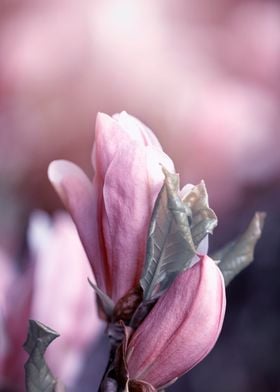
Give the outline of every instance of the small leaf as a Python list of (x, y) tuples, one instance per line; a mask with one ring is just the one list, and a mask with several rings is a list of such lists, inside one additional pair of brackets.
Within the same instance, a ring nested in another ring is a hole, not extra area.
[(170, 285), (178, 274), (189, 266), (193, 258), (196, 254), (196, 250), (192, 238), (189, 221), (190, 213), (181, 199), (178, 194), (179, 190), (179, 183), (178, 175), (169, 173), (164, 168), (165, 181), (156, 201), (151, 220), (148, 235), (146, 257), (144, 269), (140, 282), (144, 295), (144, 300), (149, 300), (160, 296)]
[(266, 213), (257, 212), (254, 216), (249, 225), (246, 231), (236, 240), (231, 242), (224, 247), (220, 250), (215, 253), (212, 257), (217, 263), (223, 274), (225, 280), (225, 284), (228, 285), (235, 276), (249, 265), (253, 261), (254, 249), (256, 244), (262, 233)]
[(217, 218), (215, 212), (209, 207), (208, 200), (208, 196), (204, 181), (201, 181), (201, 183), (191, 189), (183, 199), (183, 203), (188, 207), (191, 212), (190, 220), (191, 220), (190, 226), (191, 230), (192, 238), (195, 245), (197, 247), (207, 234), (212, 234), (214, 229), (217, 225)]
[(62, 390), (61, 384), (59, 384), (52, 374), (47, 365), (44, 358), (44, 353), (51, 342), (59, 336), (59, 334), (50, 328), (37, 321), (31, 320), (29, 322), (29, 327), (28, 336), (24, 346), (25, 351), (29, 354), (29, 358), (25, 364), (26, 388), (27, 392), (53, 392), (58, 390)]
[(187, 186), (189, 190), (182, 200), (179, 194), (179, 180), (178, 175), (169, 173), (166, 169), (163, 169), (165, 176), (165, 182), (156, 201), (152, 215), (148, 234), (146, 258), (144, 269), (140, 283), (144, 292), (144, 300), (149, 301), (157, 298), (168, 288), (179, 273), (195, 264), (199, 259), (200, 252), (204, 253), (202, 246), (208, 245), (207, 234), (212, 233), (217, 223), (217, 218), (213, 210), (209, 208), (207, 191), (203, 180), (198, 186)]
[(95, 291), (98, 297), (99, 303), (103, 310), (105, 314), (108, 318), (110, 320), (113, 314), (114, 308), (114, 304), (111, 298), (105, 293), (100, 289), (99, 289), (97, 285), (95, 285), (88, 277), (88, 281), (91, 286)]

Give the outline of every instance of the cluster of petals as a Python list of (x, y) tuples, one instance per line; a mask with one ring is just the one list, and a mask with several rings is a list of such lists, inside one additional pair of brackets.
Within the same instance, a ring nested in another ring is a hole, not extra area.
[[(147, 235), (151, 215), (156, 198), (163, 184), (164, 177), (162, 166), (174, 173), (173, 163), (163, 151), (154, 134), (136, 118), (123, 112), (112, 117), (102, 114), (97, 115), (95, 139), (92, 156), (92, 162), (95, 174), (92, 183), (81, 169), (73, 163), (65, 161), (53, 161), (49, 168), (49, 178), (72, 216), (93, 269), (97, 284), (115, 303), (139, 282), (145, 258)], [(203, 255), (199, 262), (186, 271), (180, 274), (131, 337), (128, 343), (126, 359), (130, 378), (151, 384), (158, 389), (189, 370), (204, 358), (214, 345), (220, 332), (225, 312), (225, 291), (223, 277), (212, 259)]]
[(164, 177), (161, 164), (171, 171), (174, 171), (173, 163), (167, 155), (163, 152), (159, 143), (153, 133), (139, 121), (124, 112), (111, 118), (105, 114), (98, 114), (96, 123), (95, 140), (92, 157), (92, 162), (95, 173), (92, 183), (81, 169), (73, 163), (65, 161), (53, 161), (49, 168), (49, 177), (72, 216), (77, 227), (92, 267), (98, 287), (109, 295), (115, 303), (132, 288), (137, 284), (141, 276), (145, 257), (147, 231), (154, 203), (162, 185)]

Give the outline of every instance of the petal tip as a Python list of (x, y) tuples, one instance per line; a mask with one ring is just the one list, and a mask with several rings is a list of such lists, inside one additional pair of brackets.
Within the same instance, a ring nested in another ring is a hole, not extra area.
[(48, 177), (51, 183), (56, 184), (60, 184), (65, 177), (66, 176), (71, 173), (73, 173), (77, 166), (73, 163), (69, 161), (65, 160), (54, 160), (49, 164), (48, 171)]
[(50, 182), (56, 184), (61, 182), (61, 179), (62, 175), (60, 170), (59, 169), (61, 162), (60, 160), (55, 160), (50, 163), (48, 167), (48, 177)]
[(113, 120), (112, 117), (107, 114), (103, 112), (98, 112), (96, 118), (96, 127), (98, 127), (98, 125), (102, 125), (101, 126), (108, 123), (111, 124)]

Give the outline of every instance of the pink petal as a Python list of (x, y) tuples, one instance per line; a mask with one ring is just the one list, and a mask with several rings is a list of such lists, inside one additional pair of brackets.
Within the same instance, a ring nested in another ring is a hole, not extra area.
[(143, 267), (145, 257), (147, 232), (154, 203), (163, 183), (164, 177), (160, 163), (167, 165), (172, 170), (173, 164), (162, 151), (158, 151), (151, 147), (142, 147), (135, 143), (124, 144), (115, 155), (105, 175), (103, 193), (104, 203), (103, 228), (107, 254), (114, 283), (112, 287), (112, 298), (115, 302), (124, 295), (130, 289), (138, 283)]
[(139, 120), (133, 116), (128, 114), (127, 112), (123, 111), (123, 112), (113, 115), (113, 119), (117, 120), (119, 126), (131, 136), (134, 140), (139, 142), (139, 144), (149, 145), (162, 150), (162, 148), (158, 140), (152, 131), (144, 124)]
[(162, 150), (158, 141), (154, 134), (143, 124), (137, 119), (129, 115), (125, 112), (114, 115), (113, 118), (103, 113), (98, 113), (96, 121), (95, 134), (95, 142), (92, 155), (92, 162), (97, 175), (104, 179), (105, 174), (114, 156), (122, 146), (124, 142), (131, 144), (137, 144), (141, 149), (141, 147), (150, 145), (160, 150)]
[(212, 259), (206, 256), (201, 261), (178, 277), (167, 292), (159, 301), (148, 316), (136, 331), (129, 344), (127, 357), (129, 373), (131, 378), (139, 379), (149, 382), (157, 388), (188, 371), (204, 358), (214, 346), (220, 332), (225, 312), (225, 291), (223, 277)]
[(163, 182), (163, 175), (160, 163), (170, 170), (174, 171), (173, 163), (163, 152), (157, 140), (150, 130), (137, 120), (123, 112), (114, 119), (104, 114), (99, 113), (96, 122), (96, 135), (92, 158), (95, 171), (94, 184), (97, 191), (98, 214), (97, 221), (102, 223), (99, 230), (100, 247), (107, 251), (103, 259), (106, 263), (107, 292), (115, 302), (137, 283), (141, 273), (145, 255), (146, 237), (151, 214), (154, 202)]
[(149, 129), (136, 119), (123, 112), (114, 119), (104, 114), (98, 114), (96, 122), (96, 134), (92, 157), (95, 174), (92, 185), (80, 168), (69, 162), (63, 161), (56, 161), (51, 164), (49, 170), (50, 179), (73, 218), (90, 261), (92, 265), (98, 286), (116, 301), (137, 283), (140, 277), (145, 257), (146, 237), (153, 205), (163, 183), (164, 178), (161, 165), (165, 166), (169, 171), (174, 171), (173, 163), (163, 152), (156, 138)]
[(77, 166), (74, 163), (62, 160), (52, 162), (49, 166), (48, 173), (49, 179), (59, 195), (64, 204), (69, 211), (77, 227), (81, 239), (94, 272), (95, 278), (98, 285), (102, 290), (106, 290), (105, 271), (106, 264), (103, 262), (104, 258), (104, 251), (99, 244), (99, 233), (100, 227), (97, 216), (97, 201), (96, 190), (83, 171)]

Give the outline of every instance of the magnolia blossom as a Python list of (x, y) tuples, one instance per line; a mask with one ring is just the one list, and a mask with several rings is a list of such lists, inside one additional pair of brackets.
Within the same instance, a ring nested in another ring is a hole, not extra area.
[(212, 259), (205, 256), (200, 262), (178, 276), (168, 291), (160, 299), (147, 317), (133, 335), (128, 345), (127, 354), (127, 363), (130, 378), (147, 382), (158, 388), (162, 387), (191, 369), (205, 357), (213, 347), (220, 333), (224, 317), (226, 300), (224, 283), (222, 275)]
[[(49, 168), (49, 177), (74, 219), (95, 274), (98, 286), (103, 290), (116, 302), (139, 282), (145, 258), (147, 233), (155, 200), (163, 184), (163, 175), (162, 166), (174, 173), (173, 163), (163, 152), (159, 143), (151, 131), (136, 119), (123, 112), (112, 117), (100, 113), (97, 118), (95, 143), (93, 150), (92, 159), (95, 175), (92, 184), (80, 168), (72, 163), (64, 161), (54, 161)], [(215, 343), (220, 332), (225, 310), (225, 291), (223, 277), (211, 258), (202, 256), (201, 260), (196, 256), (196, 264), (186, 271), (180, 274), (133, 334), (128, 343), (126, 360), (130, 379), (149, 383), (155, 387), (161, 387), (189, 370), (205, 357)], [(187, 185), (181, 192), (181, 196), (187, 194), (192, 187)], [(204, 240), (201, 248), (206, 244)]]
[(174, 171), (173, 163), (162, 150), (160, 145), (153, 133), (139, 121), (124, 112), (112, 118), (104, 114), (98, 114), (96, 125), (95, 145), (93, 149), (92, 160), (95, 175), (92, 183), (80, 169), (72, 163), (65, 161), (54, 161), (49, 168), (49, 177), (74, 219), (95, 275), (97, 285), (110, 296), (115, 303), (139, 282), (144, 262), (147, 231), (154, 203), (162, 185), (164, 177), (161, 164), (170, 171)]
[(35, 213), (32, 217), (28, 232), (28, 241), (32, 260), (24, 273), (17, 269), (14, 262), (4, 257), (0, 257), (1, 274), (0, 279), (1, 288), (0, 307), (0, 390), (9, 386), (19, 391), (24, 391), (24, 366), (27, 356), (22, 347), (27, 335), (28, 319), (35, 319), (53, 328), (61, 335), (47, 350), (46, 359), (51, 370), (56, 377), (69, 387), (73, 385), (83, 366), (87, 351), (101, 332), (102, 324), (97, 317), (93, 292), (87, 281), (87, 277), (93, 278), (89, 265), (70, 217), (63, 213), (57, 214), (53, 222), (43, 213)]

